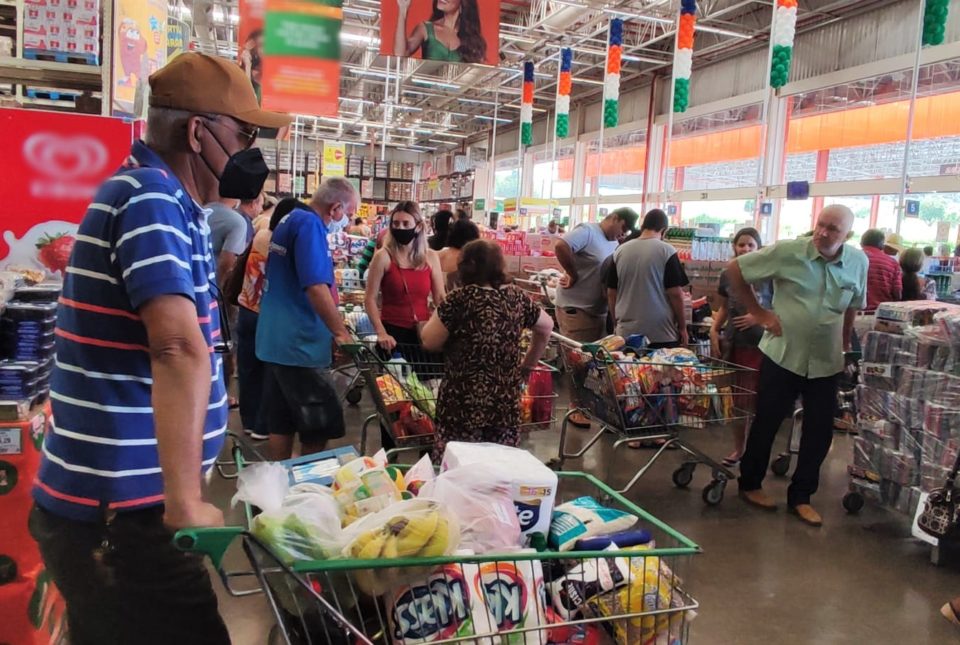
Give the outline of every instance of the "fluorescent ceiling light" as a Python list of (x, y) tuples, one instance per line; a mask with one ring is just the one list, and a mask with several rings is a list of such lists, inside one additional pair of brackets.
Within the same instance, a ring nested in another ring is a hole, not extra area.
[(403, 147), (396, 147), (397, 150), (405, 151), (417, 153), (427, 152), (431, 152), (436, 150), (436, 148), (430, 147), (415, 147), (405, 146)]
[(358, 103), (364, 105), (372, 105), (376, 104), (375, 102), (370, 100), (351, 97), (341, 96), (340, 100), (348, 102)]
[(386, 71), (367, 69), (349, 68), (350, 72), (355, 75), (364, 76), (370, 76), (380, 78), (388, 78), (389, 74)]
[(422, 112), (423, 110), (422, 108), (414, 106), (402, 104), (398, 104), (391, 107), (408, 111), (417, 112)]
[(477, 99), (462, 98), (457, 99), (461, 102), (471, 103), (483, 105), (487, 105), (494, 106), (498, 105), (496, 102)]
[(462, 89), (460, 85), (432, 79), (428, 78), (423, 78), (415, 77), (411, 79), (415, 83), (451, 89), (455, 90)]
[(439, 140), (435, 139), (428, 139), (429, 142), (445, 145), (460, 145), (456, 142)]
[(462, 139), (468, 138), (468, 135), (461, 134), (448, 132), (436, 132), (431, 134), (433, 134), (436, 136), (444, 136), (457, 138)]
[(605, 9), (604, 12), (614, 15), (626, 15), (634, 19), (642, 21), (655, 23), (659, 24), (670, 25), (676, 24), (673, 19), (649, 15), (627, 14), (624, 12), (612, 9)]
[(340, 41), (351, 42), (372, 45), (380, 45), (380, 39), (375, 37), (372, 38), (368, 35), (354, 33), (341, 30), (340, 35)]
[(745, 39), (751, 39), (752, 36), (738, 32), (704, 25), (698, 25), (695, 26), (695, 31), (701, 31), (701, 32), (727, 36)]
[(484, 115), (476, 115), (475, 118), (485, 120), (495, 121), (503, 123), (511, 123), (513, 120), (509, 119)]
[(506, 40), (528, 44), (534, 44), (538, 41), (536, 39), (525, 36), (512, 34), (513, 33), (505, 33), (501, 32), (500, 37)]
[(379, 14), (374, 11), (350, 6), (343, 6), (343, 12), (364, 17), (368, 17), (372, 18), (377, 16)]

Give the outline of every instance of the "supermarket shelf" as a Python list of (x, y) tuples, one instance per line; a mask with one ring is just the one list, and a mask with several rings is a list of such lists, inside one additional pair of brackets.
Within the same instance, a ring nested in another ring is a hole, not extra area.
[(472, 200), (474, 196), (470, 195), (469, 196), (451, 197), (436, 199), (424, 200), (420, 200), (420, 203), (440, 203), (459, 202), (463, 202)]
[(100, 66), (50, 61), (32, 60), (9, 57), (0, 58), (0, 82), (79, 89), (101, 90), (102, 70)]
[(470, 175), (474, 174), (475, 170), (471, 169), (466, 171), (456, 172), (448, 174), (436, 176), (437, 177), (428, 177), (420, 180), (422, 181), (439, 180), (458, 177)]

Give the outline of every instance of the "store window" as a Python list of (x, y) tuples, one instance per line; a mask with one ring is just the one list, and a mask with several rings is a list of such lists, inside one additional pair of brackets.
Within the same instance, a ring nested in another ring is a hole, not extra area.
[(553, 161), (553, 149), (550, 145), (544, 150), (534, 154), (531, 195), (536, 198), (555, 199), (570, 198), (572, 194), (572, 186), (575, 156), (575, 146), (559, 146), (556, 151), (556, 159)]
[[(907, 245), (925, 246), (930, 245), (938, 249), (945, 245), (952, 249), (960, 233), (960, 193), (925, 193), (923, 194), (911, 194), (907, 198), (919, 201), (919, 213), (917, 217), (904, 217), (901, 224), (901, 235)], [(894, 196), (894, 205), (898, 198)]]
[(673, 126), (666, 186), (667, 190), (697, 190), (748, 187), (756, 186), (758, 181), (760, 142), (761, 105), (757, 103), (712, 113), (675, 122)]
[(714, 225), (719, 231), (719, 235), (724, 237), (733, 236), (737, 230), (745, 226), (752, 226), (754, 218), (754, 200), (721, 200), (719, 201), (697, 201), (685, 202), (679, 205), (680, 222), (683, 227), (696, 228), (702, 226)]
[(646, 134), (644, 130), (637, 130), (605, 138), (601, 165), (599, 139), (589, 142), (585, 172), (586, 184), (584, 195), (595, 196), (599, 184), (599, 196), (606, 196), (638, 194), (643, 193), (644, 173), (646, 158)]
[(494, 199), (499, 200), (517, 198), (519, 194), (519, 186), (520, 176), (519, 161), (515, 158), (497, 160), (494, 181)]
[(960, 89), (960, 58), (921, 67), (919, 76), (908, 170), (910, 176), (935, 176), (960, 174)]
[(879, 228), (889, 232), (896, 231), (896, 214), (899, 197), (895, 195), (869, 195), (867, 196), (837, 197), (824, 197), (819, 199), (795, 200), (784, 200), (781, 206), (778, 239), (791, 239), (810, 231), (813, 226), (815, 215), (814, 211), (833, 204), (846, 205), (854, 214), (853, 241), (858, 244), (860, 236), (869, 228)]

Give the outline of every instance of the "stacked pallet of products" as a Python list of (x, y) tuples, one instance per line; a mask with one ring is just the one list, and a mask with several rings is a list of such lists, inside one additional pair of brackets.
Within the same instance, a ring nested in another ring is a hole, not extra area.
[(851, 478), (850, 493), (843, 499), (847, 510), (857, 511), (865, 498), (912, 516), (922, 493), (942, 485), (960, 447), (960, 347), (954, 345), (943, 319), (946, 315), (960, 317), (958, 307), (927, 301), (882, 304), (878, 309), (874, 329), (863, 336), (862, 383), (856, 388), (859, 436), (854, 439), (854, 457), (848, 468)]

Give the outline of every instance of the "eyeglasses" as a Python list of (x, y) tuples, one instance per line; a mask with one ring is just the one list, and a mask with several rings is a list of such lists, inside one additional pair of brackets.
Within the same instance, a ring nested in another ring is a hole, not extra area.
[(220, 120), (219, 117), (213, 117), (203, 116), (204, 120), (217, 123), (224, 126), (229, 130), (242, 137), (242, 144), (246, 150), (253, 145), (258, 136), (260, 128), (255, 126), (249, 129), (238, 126), (234, 127), (227, 125), (227, 121)]

